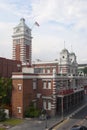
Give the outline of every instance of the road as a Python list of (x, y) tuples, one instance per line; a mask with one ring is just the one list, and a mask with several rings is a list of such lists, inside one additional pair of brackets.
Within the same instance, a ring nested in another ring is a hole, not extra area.
[(86, 121), (85, 117), (87, 114), (87, 106), (81, 110), (76, 114), (74, 114), (76, 115), (71, 118), (66, 119), (65, 121), (61, 123), (57, 126), (52, 129), (54, 130), (70, 130), (70, 128), (74, 125), (83, 125), (87, 126), (87, 119)]

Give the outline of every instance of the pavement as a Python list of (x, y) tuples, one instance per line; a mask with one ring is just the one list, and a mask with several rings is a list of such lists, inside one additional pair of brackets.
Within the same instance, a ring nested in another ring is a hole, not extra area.
[(23, 120), (25, 121), (21, 124), (14, 127), (12, 127), (8, 130), (50, 130), (52, 126), (53, 126), (59, 122), (60, 122), (60, 118), (56, 117), (58, 118), (49, 118), (51, 119), (41, 121), (41, 120), (37, 119), (33, 119), (29, 118)]
[(82, 104), (69, 113), (63, 116), (65, 117), (61, 118), (61, 116), (59, 116), (51, 117), (51, 118), (47, 120), (43, 120), (28, 118), (24, 119), (24, 122), (21, 124), (14, 127), (7, 129), (10, 130), (53, 130), (53, 126), (54, 127), (67, 119), (72, 117), (74, 115), (79, 111), (84, 108), (87, 104), (87, 103), (84, 103)]

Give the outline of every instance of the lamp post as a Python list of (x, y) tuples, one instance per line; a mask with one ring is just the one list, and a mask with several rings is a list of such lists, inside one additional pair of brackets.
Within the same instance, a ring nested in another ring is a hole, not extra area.
[(44, 110), (45, 118), (45, 127), (47, 130), (47, 112), (48, 111)]
[(41, 113), (44, 115), (45, 121), (45, 127), (47, 130), (47, 111), (44, 109), (43, 108)]

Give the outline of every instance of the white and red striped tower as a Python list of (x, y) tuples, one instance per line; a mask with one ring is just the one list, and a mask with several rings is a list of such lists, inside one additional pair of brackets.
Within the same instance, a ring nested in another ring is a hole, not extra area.
[(69, 58), (69, 54), (68, 50), (64, 48), (60, 53), (60, 64), (59, 62), (60, 66), (59, 64), (60, 68), (60, 73), (65, 74), (69, 73), (70, 63)]
[(61, 74), (65, 74), (72, 75), (70, 74), (75, 75), (77, 74), (77, 64), (76, 57), (75, 53), (71, 52), (73, 53), (69, 53), (67, 49), (64, 48), (60, 53), (60, 59), (59, 66), (60, 72)]
[(20, 24), (19, 22), (18, 26), (17, 26), (13, 29), (14, 33), (13, 31), (13, 37), (12, 35), (13, 39), (13, 60), (18, 60), (22, 62), (22, 65), (26, 66), (27, 65), (31, 66), (31, 62), (32, 58), (31, 60), (32, 54), (32, 44), (31, 29), (25, 24), (25, 20), (26, 19), (22, 18), (20, 20)]
[(56, 95), (56, 73), (54, 69), (53, 72), (53, 87), (52, 96), (52, 100), (51, 111), (52, 109), (51, 114), (54, 115), (56, 114), (56, 101), (57, 103), (56, 98), (57, 100)]

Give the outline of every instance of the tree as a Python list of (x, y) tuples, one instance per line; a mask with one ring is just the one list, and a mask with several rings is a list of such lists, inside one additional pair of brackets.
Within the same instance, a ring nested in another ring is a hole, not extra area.
[(83, 70), (84, 74), (87, 74), (87, 68), (86, 66)]
[(11, 99), (12, 87), (12, 80), (9, 78), (2, 78), (1, 76), (0, 81), (0, 104), (1, 106), (5, 104), (8, 105), (12, 104), (11, 103)]
[(0, 108), (0, 121), (4, 121), (6, 118), (6, 114), (4, 109)]
[(40, 114), (40, 110), (36, 108), (35, 108), (33, 103), (31, 103), (29, 107), (25, 110), (25, 117), (32, 117), (30, 118), (34, 117), (38, 117)]

